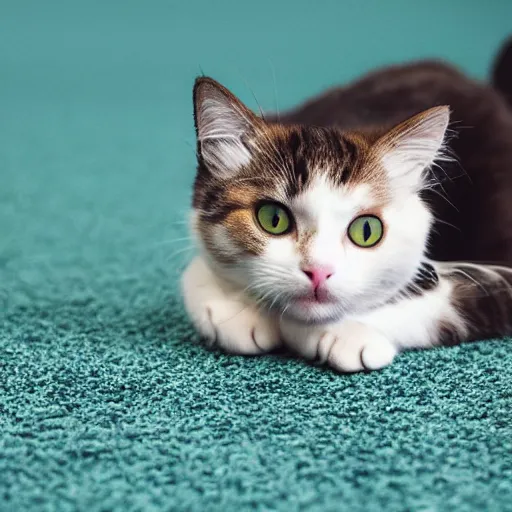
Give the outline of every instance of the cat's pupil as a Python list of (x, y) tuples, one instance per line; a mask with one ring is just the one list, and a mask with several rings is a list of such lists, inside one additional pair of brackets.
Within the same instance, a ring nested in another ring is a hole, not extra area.
[(275, 212), (272, 218), (272, 227), (275, 228), (278, 226), (280, 219), (279, 214), (276, 212)]
[(370, 225), (368, 221), (365, 221), (363, 228), (363, 236), (365, 243), (370, 238), (371, 234), (371, 229)]

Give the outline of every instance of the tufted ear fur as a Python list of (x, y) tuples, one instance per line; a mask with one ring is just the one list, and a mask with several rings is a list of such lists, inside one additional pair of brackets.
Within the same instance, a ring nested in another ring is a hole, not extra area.
[(403, 122), (389, 131), (377, 141), (375, 148), (380, 159), (385, 169), (391, 184), (391, 188), (396, 192), (405, 191), (416, 191), (422, 187), (425, 170), (431, 167), (435, 160), (443, 159), (443, 144), (447, 127), (449, 122), (449, 108), (445, 106), (438, 106), (422, 112)]
[(211, 78), (201, 77), (196, 80), (194, 88), (194, 115), (197, 138), (198, 156), (212, 173), (225, 178), (229, 177), (241, 168), (249, 163), (251, 159), (251, 151), (248, 143), (251, 136), (262, 121), (227, 89)]

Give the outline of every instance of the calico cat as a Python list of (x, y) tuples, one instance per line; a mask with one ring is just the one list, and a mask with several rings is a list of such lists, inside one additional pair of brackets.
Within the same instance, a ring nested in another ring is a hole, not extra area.
[[(345, 87), (333, 89), (286, 114), (257, 116), (221, 84), (207, 77), (197, 78), (193, 93), (198, 165), (194, 188), (192, 226), (201, 253), (188, 265), (181, 283), (186, 310), (200, 334), (230, 353), (262, 354), (284, 344), (306, 358), (321, 361), (344, 373), (379, 368), (389, 365), (400, 350), (445, 345), (512, 334), (512, 214), (512, 108), (507, 103), (511, 92), (475, 82), (445, 63), (420, 62), (379, 70)], [(509, 86), (511, 46), (502, 53), (494, 74), (497, 85)], [(497, 260), (500, 265), (484, 264), (484, 260)]]

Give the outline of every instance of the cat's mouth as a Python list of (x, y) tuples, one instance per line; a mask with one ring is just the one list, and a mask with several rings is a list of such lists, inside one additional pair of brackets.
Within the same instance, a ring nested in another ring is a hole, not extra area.
[(343, 307), (339, 299), (334, 297), (330, 294), (326, 293), (317, 293), (311, 292), (296, 296), (290, 302), (289, 307), (286, 308), (285, 314), (307, 324), (323, 323), (333, 321), (343, 315)]
[(312, 306), (324, 304), (336, 304), (339, 302), (326, 287), (321, 286), (317, 286), (297, 295), (295, 299), (297, 303), (306, 306)]
[(317, 292), (313, 292), (315, 293), (305, 295), (300, 297), (296, 299), (296, 302), (301, 305), (306, 307), (324, 304), (335, 304), (338, 302), (332, 298), (325, 294), (321, 294)]

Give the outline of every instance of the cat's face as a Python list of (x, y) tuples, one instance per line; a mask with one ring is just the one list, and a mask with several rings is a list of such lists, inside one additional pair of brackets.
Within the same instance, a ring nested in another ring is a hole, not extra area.
[(194, 227), (205, 255), (218, 272), (235, 283), (265, 306), (303, 322), (316, 323), (338, 320), (345, 315), (363, 312), (391, 298), (413, 278), (423, 258), (431, 223), (431, 215), (417, 194), (424, 184), (424, 172), (433, 162), (441, 148), (448, 119), (448, 109), (442, 106), (423, 113), (382, 135), (340, 132), (334, 129), (272, 125), (255, 116), (228, 91), (212, 80), (204, 78), (197, 81), (194, 92), (199, 164), (194, 193)]

